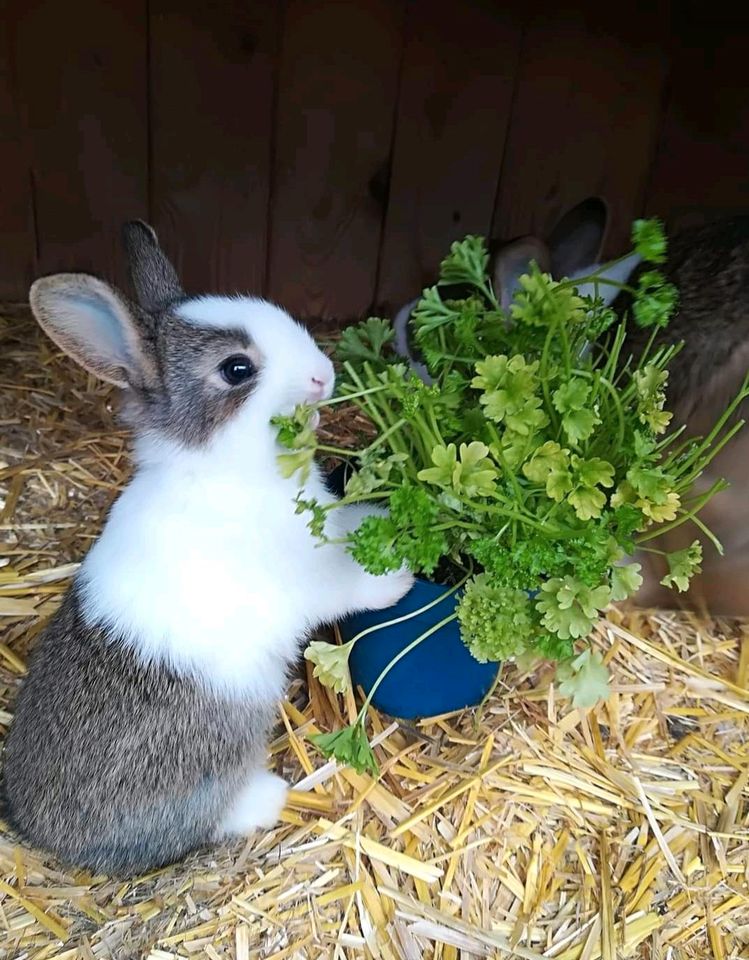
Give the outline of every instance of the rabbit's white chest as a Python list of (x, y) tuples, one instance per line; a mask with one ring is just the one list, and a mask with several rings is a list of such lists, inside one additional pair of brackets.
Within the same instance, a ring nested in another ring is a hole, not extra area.
[(165, 660), (177, 669), (191, 672), (216, 685), (275, 700), (282, 694), (287, 670), (310, 626), (320, 619), (314, 615), (314, 598), (324, 584), (323, 555), (305, 526), (307, 520), (296, 515), (287, 491), (269, 489), (259, 501), (256, 490), (223, 489), (221, 484), (161, 497), (143, 481), (131, 485), (115, 506), (103, 534), (86, 559), (81, 573), (86, 614), (89, 620), (107, 624), (113, 633), (134, 646), (145, 659)]

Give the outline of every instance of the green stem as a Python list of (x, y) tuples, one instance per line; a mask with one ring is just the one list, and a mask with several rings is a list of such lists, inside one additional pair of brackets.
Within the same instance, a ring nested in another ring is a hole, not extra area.
[(461, 502), (473, 511), (493, 513), (499, 515), (504, 516), (541, 531), (546, 535), (565, 537), (576, 535), (576, 531), (560, 526), (550, 531), (546, 524), (538, 521), (524, 512), (519, 512), (491, 504), (477, 503), (464, 498), (460, 498)]
[(608, 378), (601, 376), (596, 377), (593, 371), (573, 368), (571, 372), (573, 375), (593, 380), (598, 384), (602, 385), (608, 392), (614, 405), (618, 420), (618, 438), (617, 449), (621, 450), (623, 446), (626, 428), (623, 410), (618, 393), (615, 387)]
[(718, 539), (707, 526), (698, 516), (695, 515), (691, 517), (692, 521), (713, 544), (719, 556), (723, 556), (724, 552), (722, 545)]
[(446, 445), (440, 430), (433, 408), (429, 405), (428, 410), (428, 416), (435, 434), (438, 439), (439, 444), (444, 446)]
[[(387, 499), (391, 496), (389, 491), (381, 492), (370, 492), (358, 497), (344, 497), (327, 504), (322, 508), (326, 511), (342, 508), (354, 503), (367, 502), (377, 499)], [(391, 485), (394, 490), (396, 485)]]
[(469, 530), (480, 531), (483, 529), (479, 524), (466, 521), (462, 521), (454, 519), (434, 526), (431, 528), (436, 531), (448, 530), (455, 527)]
[(356, 458), (361, 457), (362, 453), (359, 451), (321, 444), (317, 444), (315, 448), (316, 452), (321, 452), (345, 458)]
[[(679, 492), (691, 486), (694, 481), (698, 478), (709, 464), (741, 428), (744, 424), (743, 420), (738, 423), (717, 443), (713, 446), (708, 455), (701, 460), (698, 465), (689, 475), (678, 480), (675, 489)], [(678, 479), (681, 470), (675, 475)]]
[(441, 603), (446, 599), (455, 594), (465, 583), (470, 575), (470, 571), (455, 585), (428, 603), (407, 614), (385, 621), (364, 629), (354, 636), (345, 646), (352, 646), (363, 637), (379, 630), (402, 623), (418, 616), (426, 612)]
[(371, 689), (364, 702), (357, 718), (357, 723), (363, 724), (368, 706), (380, 685), (392, 668), (418, 645), (443, 627), (457, 619), (457, 613), (452, 613), (425, 631), (409, 644), (392, 659), (380, 674)]
[(314, 405), (315, 409), (319, 409), (354, 400), (364, 396), (384, 391), (388, 389), (388, 385), (382, 384), (377, 386), (359, 390), (349, 394), (340, 394), (324, 401), (320, 401)]
[(365, 453), (370, 453), (375, 450), (392, 436), (393, 433), (397, 433), (407, 422), (406, 418), (401, 418), (396, 423), (392, 424), (372, 442), (368, 448), (359, 455), (361, 456)]
[(486, 705), (494, 694), (500, 681), (500, 673), (499, 666), (498, 664), (497, 674), (490, 688), (481, 701), (476, 711), (473, 723), (474, 730), (479, 730), (481, 722)]
[(510, 469), (507, 464), (506, 460), (502, 451), (501, 442), (497, 429), (493, 423), (488, 424), (490, 434), (495, 443), (495, 450), (493, 451), (502, 469), (503, 473), (509, 480), (521, 509), (524, 507), (525, 499), (522, 488), (521, 488), (515, 471)]
[[(714, 442), (738, 407), (749, 395), (749, 376), (747, 376), (735, 397), (721, 416), (705, 439), (697, 445), (695, 449), (681, 466), (680, 473), (687, 471), (695, 461), (700, 461), (706, 450), (712, 447)], [(717, 451), (711, 451), (708, 458), (701, 463), (698, 473), (711, 461)], [(742, 420), (729, 431), (728, 440), (743, 424)], [(728, 442), (724, 439), (723, 443)]]
[[(379, 433), (384, 433), (392, 423), (371, 401), (369, 396), (365, 392), (367, 388), (362, 380), (356, 372), (351, 363), (347, 361), (344, 366), (348, 374), (361, 391), (362, 402), (358, 405), (362, 411), (366, 413), (379, 429)], [(392, 442), (398, 437), (397, 430), (391, 437), (391, 448), (396, 452), (408, 453), (401, 443)], [(370, 379), (370, 385), (374, 377), (371, 370), (365, 363), (365, 372)]]
[(554, 430), (557, 433), (560, 427), (558, 418), (552, 403), (549, 385), (549, 377), (547, 376), (548, 366), (548, 360), (552, 339), (553, 330), (550, 327), (546, 335), (542, 352), (541, 363), (541, 374), (540, 378), (546, 406), (546, 410), (552, 421)]

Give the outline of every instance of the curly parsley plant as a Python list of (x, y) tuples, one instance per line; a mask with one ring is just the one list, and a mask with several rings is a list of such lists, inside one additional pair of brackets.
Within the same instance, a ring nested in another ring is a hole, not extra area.
[[(361, 565), (375, 575), (407, 566), (416, 573), (464, 585), (456, 613), (465, 645), (479, 661), (543, 658), (557, 661), (559, 689), (578, 706), (590, 705), (607, 693), (607, 670), (588, 640), (604, 608), (635, 593), (642, 582), (638, 566), (626, 558), (664, 530), (692, 520), (705, 530), (695, 514), (723, 483), (697, 498), (690, 494), (693, 483), (739, 423), (729, 428), (731, 416), (748, 392), (746, 384), (707, 438), (685, 442), (670, 426), (671, 416), (665, 405), (668, 364), (677, 348), (654, 348), (655, 334), (675, 309), (678, 293), (657, 268), (666, 255), (666, 239), (659, 221), (637, 221), (632, 234), (636, 249), (650, 266), (631, 287), (633, 321), (654, 331), (646, 348), (635, 360), (624, 353), (626, 325), (598, 296), (580, 297), (577, 285), (607, 283), (600, 275), (558, 282), (532, 265), (508, 313), (502, 311), (487, 273), (488, 255), (483, 238), (470, 236), (454, 244), (441, 266), (440, 282), (425, 291), (411, 318), (415, 339), (433, 382), (427, 386), (394, 353), (391, 323), (376, 317), (343, 332), (338, 351), (341, 371), (336, 402), (349, 401), (374, 424), (378, 435), (366, 449), (347, 452), (355, 469), (341, 504), (373, 498), (389, 507), (389, 516), (369, 516), (350, 537), (349, 549)], [(306, 411), (278, 422), (283, 473), (304, 475), (319, 448)], [(348, 647), (315, 644), (307, 652), (322, 680), (340, 691), (346, 682)], [(364, 712), (353, 729), (321, 739), (320, 746), (342, 759), (371, 769), (373, 754), (362, 745)], [(701, 547), (696, 543), (670, 556), (664, 584), (683, 592), (701, 561)], [(337, 508), (299, 499), (299, 509), (309, 511), (312, 530), (322, 536), (326, 511)], [(442, 291), (458, 282), (466, 287), (461, 299), (449, 299)]]

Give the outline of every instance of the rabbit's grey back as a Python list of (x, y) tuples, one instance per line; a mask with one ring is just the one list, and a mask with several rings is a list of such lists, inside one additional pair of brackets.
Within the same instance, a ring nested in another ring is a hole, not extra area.
[[(734, 395), (749, 367), (749, 215), (731, 218), (677, 232), (669, 240), (667, 260), (662, 270), (679, 292), (678, 307), (668, 326), (657, 334), (656, 344), (672, 344), (683, 341), (683, 347), (669, 364), (668, 402), (675, 410), (680, 422), (691, 421), (704, 404), (722, 405)], [(651, 331), (640, 329), (630, 322), (627, 349), (637, 355), (647, 342)], [(653, 267), (642, 263), (630, 276), (630, 285), (635, 285), (642, 274)], [(630, 308), (630, 297), (622, 295), (613, 304), (618, 312)], [(695, 428), (703, 429), (701, 421)]]
[(7, 739), (3, 774), (6, 814), (11, 825), (25, 840), (55, 853), (61, 860), (100, 872), (128, 875), (177, 860), (190, 851), (217, 840), (220, 821), (252, 769), (264, 763), (266, 739), (274, 717), (271, 705), (224, 697), (157, 662), (144, 663), (130, 647), (85, 622), (75, 585), (40, 638), (32, 656), (32, 667), (18, 697), (14, 721)]
[[(678, 289), (679, 305), (668, 326), (657, 333), (655, 341), (658, 345), (683, 344), (669, 364), (668, 407), (674, 414), (674, 425), (686, 427), (686, 436), (705, 436), (738, 392), (749, 370), (749, 216), (740, 216), (680, 231), (669, 238), (667, 261), (661, 270)], [(722, 556), (689, 524), (661, 536), (651, 545), (667, 552), (685, 549), (697, 537), (703, 540), (702, 572), (693, 578), (686, 603), (716, 615), (749, 616), (749, 521), (744, 486), (749, 469), (749, 435), (745, 426), (719, 453), (706, 472), (696, 483), (693, 494), (705, 493), (719, 477), (728, 481), (730, 486), (701, 509), (700, 518), (718, 538), (724, 550)], [(646, 579), (637, 601), (646, 606), (671, 606), (675, 596), (660, 584), (667, 570), (663, 557), (647, 552), (639, 557)], [(652, 332), (638, 328), (630, 321), (624, 355), (640, 355)], [(630, 309), (630, 297), (619, 296), (613, 304), (618, 312)], [(634, 286), (649, 265), (641, 265), (630, 275), (629, 284)], [(731, 422), (749, 416), (749, 402), (744, 401)]]

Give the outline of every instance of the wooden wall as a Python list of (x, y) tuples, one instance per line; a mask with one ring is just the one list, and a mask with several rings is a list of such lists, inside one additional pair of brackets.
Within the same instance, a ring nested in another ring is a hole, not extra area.
[(350, 317), (398, 305), (430, 281), (449, 242), (471, 231), (506, 238), (533, 231), (546, 234), (569, 207), (590, 195), (603, 196), (610, 208), (607, 253), (623, 249), (632, 219), (645, 211), (663, 215), (674, 225), (749, 209), (749, 24), (745, 12), (730, 13), (695, 0), (563, 5), (477, 0), (159, 0), (0, 0), (0, 300), (21, 300), (33, 276), (58, 269), (88, 269), (124, 282), (118, 230), (125, 219), (142, 216), (153, 222), (191, 290), (247, 290), (273, 297), (303, 317)]

